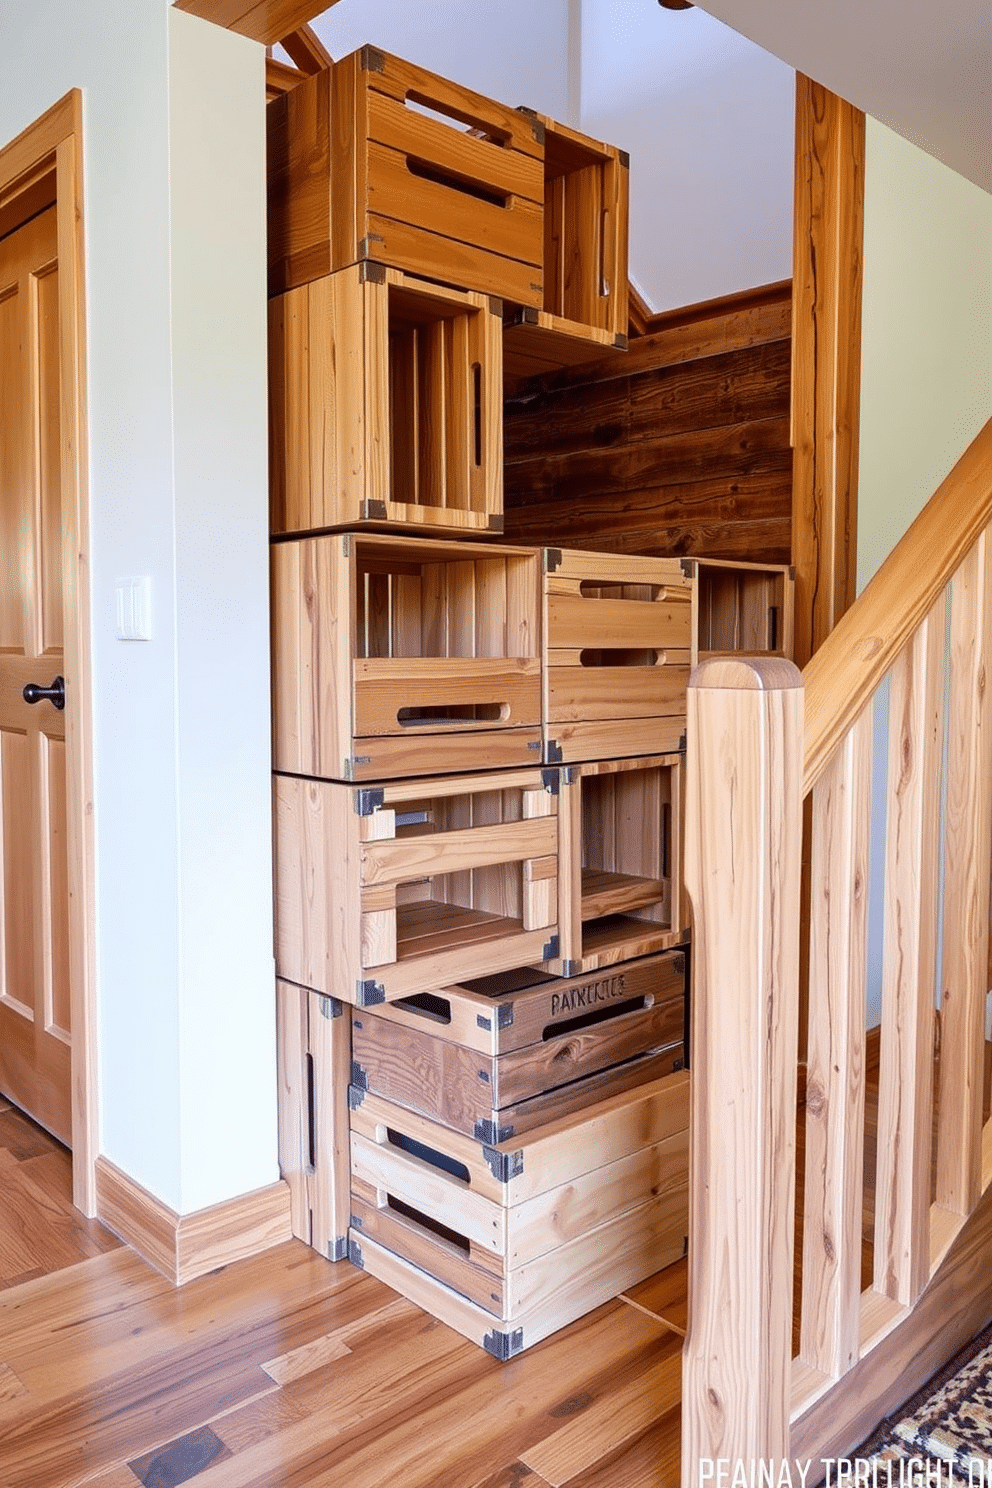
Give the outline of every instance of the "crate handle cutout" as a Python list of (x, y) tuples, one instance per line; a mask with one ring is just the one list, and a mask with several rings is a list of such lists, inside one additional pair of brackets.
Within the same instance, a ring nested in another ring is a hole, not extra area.
[(430, 993), (420, 993), (407, 998), (395, 1000), (394, 1006), (435, 1022), (450, 1025), (451, 1021), (451, 1006), (450, 1001)]
[(646, 994), (639, 997), (621, 1002), (569, 1019), (547, 1025), (542, 1032), (542, 1041), (548, 1041), (608, 1021), (613, 1020), (631, 1013), (649, 1009), (654, 1006), (654, 994)]
[(438, 1151), (391, 1127), (385, 1127), (386, 1143), (407, 1154), (461, 1181), (468, 1187), (471, 1182), (471, 1176), (467, 1166), (448, 1154)]
[(482, 378), (481, 363), (475, 362), (472, 366), (474, 401), (473, 427), (474, 431), (474, 463), (477, 468), (481, 467), (482, 461)]
[(501, 209), (507, 209), (511, 204), (512, 198), (509, 194), (480, 182), (476, 179), (442, 167), (416, 156), (407, 154), (406, 165), (410, 174), (440, 186), (453, 190)]
[(472, 133), (476, 137), (503, 148), (510, 142), (510, 132), (490, 124), (479, 116), (418, 90), (409, 90), (404, 97), (404, 105), (414, 112), (459, 131)]
[(396, 716), (398, 724), (403, 727), (427, 727), (460, 723), (503, 722), (509, 719), (511, 710), (509, 702), (493, 702), (440, 705), (434, 704), (422, 706), (405, 706), (398, 709)]
[(599, 293), (601, 298), (608, 298), (610, 294), (610, 283), (607, 275), (606, 258), (606, 247), (608, 239), (609, 221), (609, 208), (604, 206), (601, 213), (599, 248)]
[(458, 1232), (453, 1230), (402, 1200), (387, 1192), (385, 1196), (386, 1202), (384, 1207), (400, 1215), (411, 1224), (454, 1247), (467, 1256), (471, 1248), (469, 1239)]
[(608, 667), (651, 668), (666, 664), (667, 654), (664, 650), (646, 649), (584, 649), (579, 654), (579, 663), (581, 667), (595, 668)]
[(778, 633), (779, 629), (779, 611), (778, 606), (768, 606), (768, 649), (773, 652), (779, 649)]
[(587, 599), (626, 600), (653, 602), (669, 597), (667, 586), (647, 583), (643, 584), (622, 583), (606, 580), (580, 580), (579, 589), (580, 596)]

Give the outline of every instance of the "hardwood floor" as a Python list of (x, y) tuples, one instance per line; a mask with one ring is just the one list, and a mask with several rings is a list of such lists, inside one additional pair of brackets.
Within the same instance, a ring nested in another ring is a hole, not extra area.
[[(677, 1488), (679, 1480), (681, 1349), (687, 1318), (684, 1259), (505, 1365), (497, 1361), (345, 1261), (334, 1265), (296, 1241), (175, 1288), (97, 1224), (71, 1208), (69, 1155), (0, 1098), (0, 1488), (165, 1488), (194, 1479), (198, 1488), (510, 1488)], [(865, 1283), (870, 1280), (878, 1058), (870, 1055), (866, 1123)], [(804, 1142), (799, 1120), (800, 1174)]]
[[(135, 1488), (164, 1488), (193, 1479), (201, 1488), (473, 1488), (664, 1488), (678, 1484), (681, 1350), (685, 1318), (684, 1260), (504, 1365), (346, 1262), (332, 1264), (296, 1241), (176, 1289), (100, 1227), (61, 1206), (68, 1203), (68, 1156), (15, 1111), (0, 1113), (0, 1255), (6, 1290), (0, 1293), (0, 1483), (3, 1488)], [(34, 1198), (38, 1215), (29, 1220), (21, 1194)]]
[(72, 1205), (71, 1164), (68, 1152), (0, 1096), (0, 1292), (118, 1247), (121, 1243), (97, 1222), (85, 1219)]

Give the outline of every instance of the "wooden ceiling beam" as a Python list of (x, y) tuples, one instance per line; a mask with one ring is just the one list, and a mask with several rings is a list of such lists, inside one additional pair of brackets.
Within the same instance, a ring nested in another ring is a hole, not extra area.
[(280, 39), (280, 44), (299, 70), (309, 76), (330, 68), (333, 64), (333, 59), (311, 26), (304, 24), (294, 31)]
[(177, 8), (210, 21), (226, 29), (232, 29), (266, 46), (275, 44), (304, 26), (315, 17), (331, 7), (338, 0), (176, 0)]

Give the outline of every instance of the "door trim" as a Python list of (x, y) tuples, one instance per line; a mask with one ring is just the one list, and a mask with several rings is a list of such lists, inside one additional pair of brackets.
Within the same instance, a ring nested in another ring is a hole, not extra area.
[(63, 593), (66, 695), (67, 840), (69, 908), (71, 1051), (71, 1124), (73, 1151), (73, 1201), (89, 1217), (96, 1212), (95, 1163), (98, 1149), (97, 1052), (95, 993), (95, 853), (93, 801), (89, 554), (82, 152), (82, 92), (75, 88), (0, 151), (0, 230), (4, 235), (55, 201), (59, 264), (61, 477), (63, 504)]

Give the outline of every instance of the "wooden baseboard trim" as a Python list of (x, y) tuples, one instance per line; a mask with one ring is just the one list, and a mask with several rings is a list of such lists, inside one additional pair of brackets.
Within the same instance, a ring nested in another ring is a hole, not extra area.
[(224, 1265), (257, 1254), (292, 1237), (289, 1185), (284, 1181), (182, 1217), (101, 1155), (96, 1162), (97, 1216), (101, 1222), (177, 1286)]

